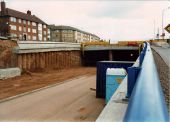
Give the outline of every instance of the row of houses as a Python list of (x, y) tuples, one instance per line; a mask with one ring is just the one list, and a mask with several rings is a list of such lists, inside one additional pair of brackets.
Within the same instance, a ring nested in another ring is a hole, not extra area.
[(63, 26), (49, 25), (39, 18), (31, 13), (31, 11), (29, 10), (25, 13), (8, 8), (6, 8), (6, 4), (3, 0), (1, 3), (0, 20), (0, 36), (5, 37), (11, 38), (19, 40), (32, 41), (48, 41), (67, 42), (77, 42), (92, 41), (96, 41), (100, 40), (100, 38), (94, 34), (80, 30), (76, 28), (68, 26)]
[(58, 41), (67, 42), (65, 41), (70, 42), (81, 42), (88, 41), (99, 40), (101, 39), (97, 36), (93, 34), (83, 31), (73, 27), (67, 26), (60, 26), (50, 25), (49, 27), (51, 31), (51, 41)]

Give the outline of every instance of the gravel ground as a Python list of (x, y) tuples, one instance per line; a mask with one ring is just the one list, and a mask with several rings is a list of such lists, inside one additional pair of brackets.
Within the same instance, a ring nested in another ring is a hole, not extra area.
[(169, 112), (170, 110), (170, 99), (169, 101), (170, 97), (170, 90), (169, 92), (170, 84), (170, 78), (169, 73), (170, 75), (170, 69), (164, 61), (160, 56), (160, 55), (153, 50), (152, 50), (156, 65), (157, 65), (157, 69), (161, 83), (162, 87), (165, 97), (166, 102), (168, 107)]

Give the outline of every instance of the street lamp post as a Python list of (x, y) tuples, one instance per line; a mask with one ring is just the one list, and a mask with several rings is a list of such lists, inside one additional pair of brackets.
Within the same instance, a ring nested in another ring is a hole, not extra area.
[(164, 14), (165, 10), (170, 9), (170, 7), (167, 8), (162, 10), (162, 38), (164, 39), (165, 34), (164, 31)]

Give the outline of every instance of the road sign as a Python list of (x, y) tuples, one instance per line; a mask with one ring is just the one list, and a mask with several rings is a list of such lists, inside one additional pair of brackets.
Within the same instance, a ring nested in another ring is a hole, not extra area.
[(165, 30), (169, 33), (170, 33), (170, 24), (166, 26)]

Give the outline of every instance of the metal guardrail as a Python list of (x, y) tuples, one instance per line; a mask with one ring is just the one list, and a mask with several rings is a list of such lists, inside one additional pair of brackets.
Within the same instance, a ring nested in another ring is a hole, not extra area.
[(161, 86), (154, 60), (151, 49), (149, 43), (144, 43), (147, 45), (143, 48), (143, 52), (141, 52), (140, 59), (140, 64), (141, 64), (139, 73), (130, 98), (127, 110), (126, 109), (126, 113), (124, 117), (124, 122), (167, 122), (169, 121), (169, 117), (167, 108)]

